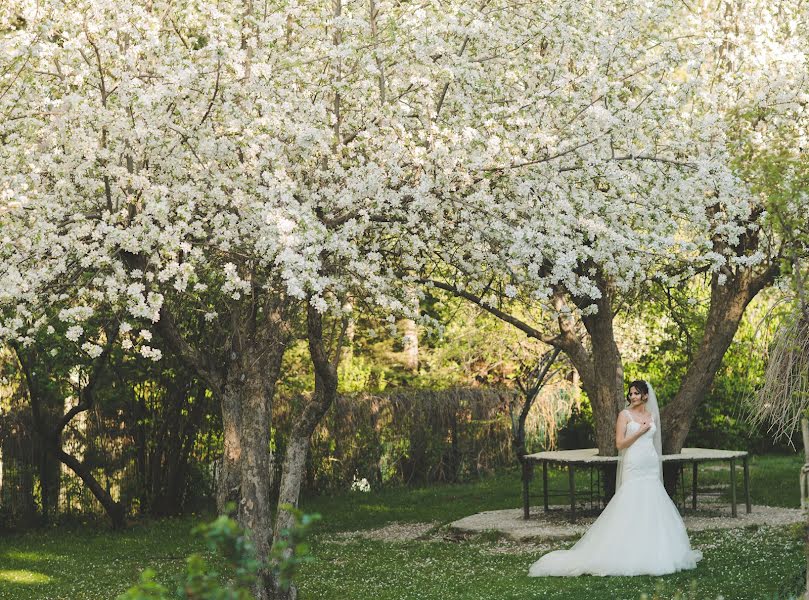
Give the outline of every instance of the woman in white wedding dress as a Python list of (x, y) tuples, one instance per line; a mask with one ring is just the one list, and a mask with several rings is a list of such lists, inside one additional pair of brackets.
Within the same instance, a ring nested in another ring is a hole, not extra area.
[(542, 557), (530, 567), (529, 576), (576, 576), (581, 574), (626, 576), (643, 575), (661, 575), (694, 568), (702, 556), (700, 551), (692, 550), (682, 518), (664, 488), (662, 478), (662, 449), (657, 401), (651, 386), (645, 381), (632, 381), (627, 398), (629, 406), (619, 414), (616, 426), (616, 444), (620, 452), (615, 495), (592, 526), (571, 549), (551, 552)]

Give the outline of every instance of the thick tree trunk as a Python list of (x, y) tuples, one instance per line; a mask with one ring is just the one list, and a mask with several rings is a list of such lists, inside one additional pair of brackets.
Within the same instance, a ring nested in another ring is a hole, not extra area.
[(241, 380), (242, 376), (241, 370), (236, 368), (235, 361), (231, 361), (231, 367), (228, 372), (227, 380), (223, 386), (220, 401), (221, 413), (223, 428), (223, 452), (217, 482), (217, 509), (220, 514), (224, 514), (229, 503), (238, 504), (241, 497), (241, 470), (240, 463), (242, 454), (241, 439), (241, 421), (243, 384)]
[[(241, 398), (240, 451), (240, 496), (238, 518), (242, 526), (249, 531), (259, 560), (267, 564), (272, 543), (273, 519), (271, 496), (272, 468), (270, 446), (273, 400), (276, 383), (280, 375), (282, 361), (288, 338), (288, 327), (283, 305), (275, 305), (261, 324), (257, 324), (241, 346), (244, 381)], [(254, 591), (257, 600), (267, 600), (275, 595), (275, 584), (269, 571), (261, 571), (259, 583)]]
[[(602, 296), (596, 302), (598, 310), (595, 314), (583, 316), (582, 320), (590, 338), (591, 345), (590, 352), (585, 355), (582, 346), (577, 343), (569, 350), (565, 350), (579, 373), (582, 387), (585, 391), (592, 405), (596, 443), (600, 455), (613, 456), (617, 454), (615, 431), (615, 425), (618, 414), (625, 404), (624, 397), (624, 374), (622, 360), (614, 335), (612, 300), (613, 294), (608, 281), (600, 277), (597, 281)], [(616, 476), (616, 467), (608, 466), (602, 470), (604, 483), (604, 497), (607, 501), (615, 494)]]
[(625, 404), (624, 397), (624, 374), (620, 352), (614, 338), (613, 317), (611, 302), (613, 296), (607, 284), (600, 284), (602, 295), (597, 304), (599, 312), (584, 317), (583, 321), (591, 340), (592, 371), (589, 378), (582, 377), (584, 388), (592, 404), (595, 426), (596, 444), (601, 455), (612, 456), (617, 454), (615, 434), (615, 425), (618, 414)]
[(697, 410), (710, 388), (721, 365), (723, 358), (735, 335), (747, 306), (763, 287), (771, 281), (775, 270), (755, 277), (751, 269), (745, 269), (728, 278), (724, 284), (719, 283), (718, 276), (714, 275), (711, 287), (711, 302), (702, 339), (674, 398), (663, 407), (661, 414), (664, 452), (668, 454), (679, 453), (683, 446)]
[[(161, 309), (161, 318), (157, 325), (162, 335), (178, 356), (204, 380), (221, 404), (225, 441), (217, 497), (218, 508), (223, 509), (228, 500), (238, 499), (237, 519), (249, 533), (259, 560), (266, 562), (269, 555), (273, 521), (270, 507), (273, 471), (270, 443), (273, 396), (289, 334), (288, 312), (290, 305), (287, 297), (269, 292), (262, 306), (260, 291), (256, 286), (249, 304), (232, 306), (230, 352), (227, 369), (216, 368), (217, 354), (203, 351), (188, 344), (183, 338), (166, 306)], [(257, 600), (266, 600), (274, 595), (275, 586), (271, 574), (264, 570), (254, 591)]]
[[(241, 453), (240, 460), (241, 498), (239, 504), (239, 521), (250, 533), (259, 560), (264, 561), (268, 559), (271, 543), (272, 521), (271, 496), (269, 484), (270, 470), (270, 458), (269, 447), (270, 441), (271, 407), (265, 395), (261, 379), (263, 374), (256, 367), (247, 368), (244, 392), (243, 411), (251, 417), (242, 420), (241, 431)], [(267, 591), (267, 582), (262, 582), (256, 594), (257, 600), (264, 600), (270, 597)]]
[(42, 518), (45, 523), (50, 523), (58, 514), (60, 490), (61, 488), (61, 475), (60, 462), (44, 448), (40, 448), (40, 462), (39, 469), (40, 477), (41, 499), (42, 504), (41, 508)]

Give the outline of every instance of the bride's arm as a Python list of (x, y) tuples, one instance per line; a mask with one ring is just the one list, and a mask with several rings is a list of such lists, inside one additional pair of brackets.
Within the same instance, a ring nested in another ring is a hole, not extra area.
[(629, 418), (623, 410), (619, 415), (616, 424), (616, 447), (620, 450), (626, 449), (630, 446), (646, 432), (650, 429), (650, 424), (642, 424), (636, 433), (628, 436), (626, 435), (626, 429)]

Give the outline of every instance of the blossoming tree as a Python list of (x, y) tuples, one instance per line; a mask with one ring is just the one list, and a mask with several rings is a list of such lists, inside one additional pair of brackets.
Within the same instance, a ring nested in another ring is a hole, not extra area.
[[(748, 303), (777, 276), (783, 244), (767, 227), (766, 210), (768, 191), (760, 157), (776, 147), (783, 157), (797, 156), (806, 143), (806, 38), (800, 36), (803, 13), (798, 4), (705, 8), (657, 3), (654, 8), (604, 7), (559, 21), (578, 25), (577, 35), (589, 35), (589, 42), (576, 49), (577, 61), (553, 61), (569, 42), (564, 35), (548, 36), (548, 60), (531, 67), (545, 84), (542, 95), (523, 100), (522, 105), (536, 107), (544, 122), (518, 121), (524, 132), (496, 137), (498, 142), (516, 140), (510, 160), (491, 160), (481, 184), (498, 202), (467, 203), (467, 210), (484, 214), (490, 226), (484, 231), (455, 223), (433, 272), (424, 277), (428, 283), (469, 299), (533, 336), (565, 351), (581, 375), (584, 387), (593, 403), (597, 443), (602, 453), (614, 453), (614, 420), (623, 403), (623, 369), (612, 318), (628, 303), (643, 301), (642, 289), (651, 280), (674, 286), (706, 272), (711, 278), (711, 303), (704, 335), (678, 393), (664, 410), (667, 452), (681, 449), (697, 406), (709, 387)], [(524, 137), (541, 133), (556, 144), (546, 154), (532, 160), (520, 154), (531, 142)], [(544, 303), (557, 324), (531, 323), (524, 318), (537, 303)], [(614, 33), (623, 27), (628, 33), (613, 47)], [(477, 239), (477, 247), (470, 247), (466, 239)]]

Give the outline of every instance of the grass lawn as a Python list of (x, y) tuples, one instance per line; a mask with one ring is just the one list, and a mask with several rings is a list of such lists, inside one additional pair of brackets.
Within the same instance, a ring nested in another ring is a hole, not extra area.
[(185, 559), (190, 553), (204, 550), (204, 543), (188, 534), (199, 518), (168, 519), (136, 525), (123, 532), (113, 532), (99, 525), (83, 528), (72, 526), (5, 535), (0, 538), (0, 598), (18, 600), (102, 600), (113, 599), (137, 581), (141, 572), (149, 566), (160, 570), (161, 578), (165, 583), (184, 569)]
[[(606, 578), (593, 577), (532, 579), (525, 576), (529, 564), (550, 548), (569, 546), (571, 541), (540, 547), (535, 544), (518, 544), (487, 535), (462, 540), (440, 535), (443, 525), (469, 513), (520, 506), (520, 488), (517, 472), (506, 472), (474, 482), (417, 489), (393, 489), (306, 499), (303, 510), (322, 513), (323, 521), (311, 544), (315, 560), (303, 568), (298, 579), (301, 600), (424, 600), (523, 599), (542, 598), (602, 600), (637, 599), (644, 593), (670, 599), (680, 590), (691, 600), (707, 600), (722, 595), (727, 600), (786, 598), (785, 590), (799, 587), (804, 553), (801, 533), (795, 529), (767, 527), (692, 535), (692, 542), (706, 554), (697, 570), (664, 577)], [(149, 565), (157, 570), (161, 581), (168, 582), (183, 568), (186, 555), (203, 549), (201, 542), (188, 534), (199, 517), (145, 522), (118, 534), (98, 528), (59, 528), (0, 536), (0, 598), (19, 600), (110, 600), (138, 579), (139, 572)], [(799, 502), (797, 476), (803, 460), (799, 457), (757, 456), (750, 464), (753, 503), (796, 507)], [(361, 539), (345, 533), (377, 528), (392, 523), (434, 523), (437, 534), (426, 541), (386, 542)], [(700, 482), (727, 481), (726, 473), (709, 470), (700, 473)], [(551, 471), (551, 484), (563, 488), (565, 472)]]

